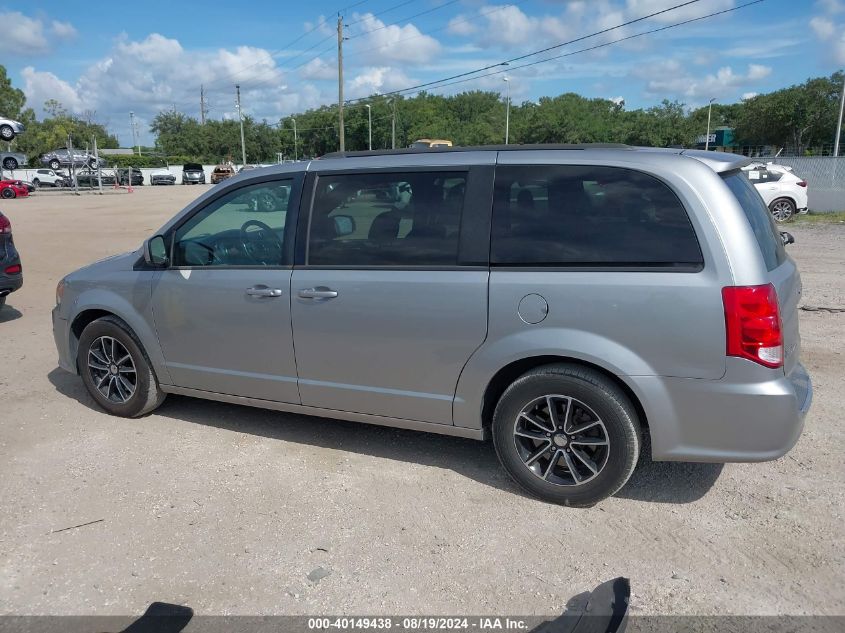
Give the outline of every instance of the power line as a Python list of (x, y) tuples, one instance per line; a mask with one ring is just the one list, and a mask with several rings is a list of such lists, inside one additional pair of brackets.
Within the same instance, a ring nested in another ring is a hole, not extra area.
[(622, 28), (696, 3), (702, 0), (687, 0), (687, 1), (642, 17), (630, 20), (618, 25), (611, 27), (561, 43), (509, 59), (495, 64), (491, 64), (474, 70), (461, 73), (438, 80), (427, 82), (403, 89), (386, 93), (384, 95), (397, 94), (418, 89), (482, 72), (494, 68), (553, 50)]
[[(407, 5), (419, 1), (417, 0), (406, 0), (381, 11), (371, 14), (372, 17), (377, 17)], [(352, 26), (360, 23), (366, 21), (366, 17), (347, 24), (347, 28)]]
[[(635, 34), (600, 44), (555, 56), (511, 67), (480, 75), (447, 82), (434, 87), (433, 89), (439, 89), (449, 86), (468, 82), (490, 76), (511, 72), (543, 63), (606, 47), (611, 45), (675, 28), (735, 11), (764, 2), (766, 0), (754, 0), (738, 6), (657, 28)], [(381, 95), (387, 96), (416, 90), (414, 88), (408, 88)], [(499, 64), (487, 68), (493, 68), (503, 64)]]
[(349, 39), (356, 39), (365, 35), (385, 29), (399, 24), (403, 22), (407, 22), (412, 19), (437, 11), (451, 5), (455, 4), (461, 0), (449, 0), (432, 8), (419, 12), (389, 24), (384, 24), (381, 26), (350, 36)]

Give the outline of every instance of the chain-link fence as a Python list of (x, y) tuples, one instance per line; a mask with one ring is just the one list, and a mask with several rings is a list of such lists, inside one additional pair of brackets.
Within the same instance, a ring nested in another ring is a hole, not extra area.
[(845, 157), (819, 156), (805, 157), (782, 157), (761, 159), (766, 161), (791, 167), (796, 175), (807, 181), (808, 185), (808, 206), (811, 211), (828, 212), (845, 210)]

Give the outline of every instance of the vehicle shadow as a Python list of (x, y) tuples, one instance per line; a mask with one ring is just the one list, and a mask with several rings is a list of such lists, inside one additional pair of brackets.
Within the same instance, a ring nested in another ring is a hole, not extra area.
[(0, 323), (12, 321), (17, 319), (21, 317), (22, 313), (18, 310), (11, 306), (6, 304), (0, 308)]
[[(491, 442), (479, 442), (468, 439), (303, 415), (278, 412), (181, 396), (170, 395), (154, 414), (176, 420), (273, 439), (451, 470), (476, 481), (504, 491), (524, 495), (500, 466)], [(644, 447), (643, 455), (631, 480), (616, 496), (637, 501), (665, 503), (689, 503), (701, 498), (714, 485), (722, 465), (651, 462)], [(78, 377), (56, 368), (48, 374), (48, 379), (60, 393), (92, 409), (100, 411)]]

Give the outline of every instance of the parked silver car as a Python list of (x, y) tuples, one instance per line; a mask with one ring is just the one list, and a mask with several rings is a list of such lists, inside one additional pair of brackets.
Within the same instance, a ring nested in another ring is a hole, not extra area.
[(61, 368), (80, 375), (96, 403), (115, 415), (137, 417), (154, 410), (171, 393), (313, 415), (482, 439), (491, 437), (505, 470), (527, 491), (548, 501), (587, 506), (621, 489), (636, 466), (644, 432), (650, 436), (652, 459), (715, 462), (772, 460), (786, 453), (798, 440), (811, 400), (811, 382), (799, 360), (798, 303), (802, 289), (799, 274), (759, 194), (741, 171), (746, 158), (711, 152), (636, 149), (620, 146), (505, 147), (350, 154), (245, 172), (198, 198), (134, 252), (108, 259), (71, 273), (59, 283), (53, 321)]
[(14, 152), (0, 151), (0, 165), (2, 165), (3, 169), (10, 170), (15, 170), (22, 166), (27, 165), (27, 158), (25, 154)]
[(12, 141), (17, 135), (22, 133), (25, 131), (25, 127), (21, 122), (14, 120), (0, 117), (0, 140), (7, 142)]
[(63, 167), (81, 167), (86, 166), (92, 169), (105, 166), (105, 161), (102, 159), (98, 159), (93, 155), (84, 150), (76, 149), (70, 150), (67, 148), (59, 148), (45, 154), (41, 158), (41, 164), (49, 166), (52, 170), (57, 170)]

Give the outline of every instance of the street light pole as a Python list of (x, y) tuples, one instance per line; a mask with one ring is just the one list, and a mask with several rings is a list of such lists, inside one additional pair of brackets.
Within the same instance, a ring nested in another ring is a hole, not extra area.
[(372, 113), (370, 104), (364, 104), (368, 111), (368, 149), (372, 152)]
[(838, 157), (839, 153), (840, 139), (842, 122), (843, 114), (843, 109), (845, 109), (845, 77), (843, 77), (843, 88), (840, 103), (839, 118), (838, 116), (836, 135), (834, 147), (834, 157)]
[(391, 149), (396, 149), (396, 97), (391, 98), (392, 108), (392, 121), (391, 130), (392, 128), (391, 137), (392, 140), (391, 145)]
[(505, 145), (509, 145), (509, 123), (510, 101), (510, 84), (509, 79), (506, 75), (503, 79), (507, 86), (506, 118), (505, 141)]
[(298, 142), (297, 133), (296, 121), (295, 117), (290, 117), (293, 123), (294, 139), (294, 161), (298, 160), (297, 159), (297, 146)]
[(236, 85), (237, 102), (236, 106), (238, 110), (240, 125), (240, 134), (242, 150), (242, 167), (246, 165), (246, 160), (245, 143), (243, 121), (243, 117), (241, 104), (240, 97), (240, 89), (239, 85)]
[(135, 125), (134, 116), (134, 112), (130, 110), (129, 116), (130, 114), (130, 130), (132, 138), (132, 142), (133, 154), (134, 154), (136, 144), (136, 133), (137, 129)]
[(711, 124), (712, 105), (716, 98), (711, 98), (709, 101), (707, 131), (705, 141), (705, 151), (709, 151), (709, 140)]

